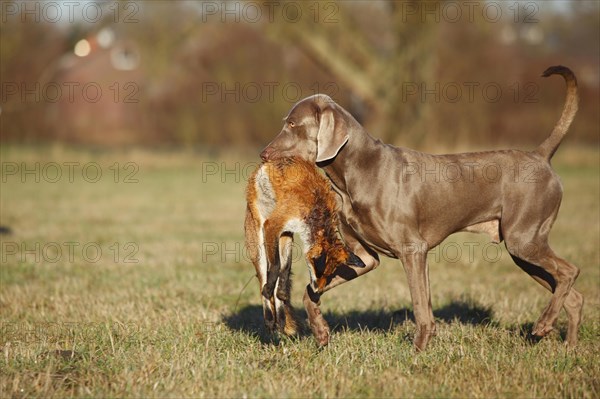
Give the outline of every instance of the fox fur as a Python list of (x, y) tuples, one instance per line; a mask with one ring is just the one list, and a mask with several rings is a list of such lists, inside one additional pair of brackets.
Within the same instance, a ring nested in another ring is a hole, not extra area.
[(246, 191), (247, 205), (245, 224), (246, 247), (247, 252), (255, 267), (262, 297), (265, 323), (271, 331), (278, 327), (288, 336), (297, 333), (297, 324), (294, 318), (294, 312), (290, 301), (292, 252), (293, 234), (298, 234), (303, 244), (303, 248), (313, 291), (318, 292), (323, 288), (340, 265), (364, 266), (363, 262), (346, 247), (338, 235), (337, 202), (328, 180), (319, 173), (315, 165), (300, 158), (291, 157), (279, 159), (262, 163), (250, 177)]

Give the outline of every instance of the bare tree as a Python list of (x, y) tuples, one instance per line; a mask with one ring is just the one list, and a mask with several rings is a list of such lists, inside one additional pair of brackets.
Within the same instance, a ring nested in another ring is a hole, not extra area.
[[(358, 114), (368, 115), (364, 122), (369, 128), (377, 130), (377, 135), (389, 141), (397, 131), (398, 122), (402, 121), (404, 130), (413, 131), (427, 111), (427, 104), (418, 101), (406, 102), (401, 95), (406, 82), (430, 80), (434, 77), (436, 56), (433, 50), (438, 25), (431, 21), (407, 17), (407, 10), (417, 6), (417, 2), (391, 2), (371, 4), (361, 3), (355, 6), (341, 2), (329, 3), (327, 7), (316, 11), (317, 3), (301, 3), (303, 17), (291, 24), (279, 13), (273, 13), (275, 19), (273, 23), (264, 24), (265, 31), (272, 37), (298, 47), (332, 75), (367, 107), (370, 112)], [(381, 37), (369, 37), (369, 28), (381, 23), (388, 29), (383, 43)], [(376, 20), (362, 22), (367, 26), (361, 26), (356, 14), (368, 12)]]

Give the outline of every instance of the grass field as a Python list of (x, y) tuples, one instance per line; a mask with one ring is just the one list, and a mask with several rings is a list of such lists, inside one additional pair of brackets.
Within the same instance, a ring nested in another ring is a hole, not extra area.
[[(451, 237), (430, 256), (433, 307), (439, 330), (426, 352), (416, 355), (411, 342), (414, 333), (410, 297), (401, 263), (387, 258), (376, 271), (325, 294), (321, 306), (334, 332), (329, 347), (319, 351), (307, 331), (297, 339), (271, 337), (264, 331), (257, 283), (243, 249), (244, 182), (257, 160), (231, 155), (216, 158), (185, 152), (152, 152), (139, 150), (100, 152), (54, 147), (2, 147), (1, 224), (5, 230), (1, 236), (0, 345), (0, 398), (9, 397), (415, 397), (600, 397), (600, 187), (599, 152), (588, 149), (561, 148), (553, 161), (564, 185), (564, 201), (550, 239), (555, 251), (582, 268), (576, 287), (586, 298), (579, 347), (569, 352), (562, 343), (567, 321), (562, 313), (556, 331), (535, 345), (525, 337), (551, 296), (512, 263), (503, 246), (489, 245), (486, 237), (462, 233)], [(301, 296), (309, 275), (296, 250), (294, 300), (302, 317)]]

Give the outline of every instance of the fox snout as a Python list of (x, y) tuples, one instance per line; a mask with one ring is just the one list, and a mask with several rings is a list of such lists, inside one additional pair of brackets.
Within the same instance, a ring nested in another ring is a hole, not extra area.
[(352, 266), (361, 268), (365, 267), (364, 262), (356, 255), (345, 247), (337, 247), (327, 253), (325, 261), (325, 268), (320, 276), (318, 276), (312, 288), (317, 293), (322, 291), (322, 290), (328, 282), (330, 277), (334, 274), (336, 269), (344, 265), (347, 266)]

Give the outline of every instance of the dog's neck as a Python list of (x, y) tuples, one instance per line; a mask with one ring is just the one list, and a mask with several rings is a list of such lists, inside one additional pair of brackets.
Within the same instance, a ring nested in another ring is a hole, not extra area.
[[(348, 141), (340, 150), (336, 156), (332, 159), (323, 163), (321, 167), (326, 173), (334, 185), (339, 189), (349, 193), (348, 188), (354, 186), (356, 179), (360, 178), (361, 174), (357, 174), (356, 171), (370, 169), (373, 165), (371, 154), (378, 148), (387, 146), (383, 142), (370, 136), (357, 121), (355, 126), (349, 127), (349, 137)], [(360, 149), (360, 151), (352, 151), (352, 149)]]

